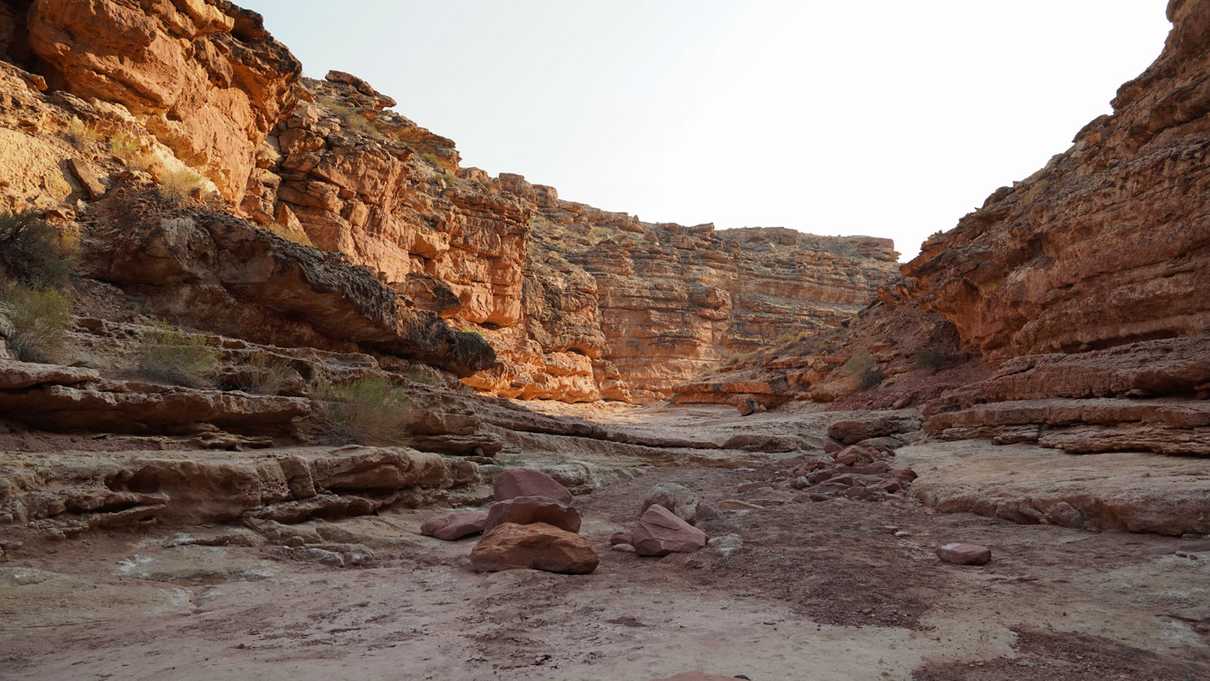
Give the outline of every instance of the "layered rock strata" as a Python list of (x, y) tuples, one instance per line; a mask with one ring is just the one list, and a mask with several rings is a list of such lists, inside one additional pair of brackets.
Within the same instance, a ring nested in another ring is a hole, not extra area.
[(998, 442), (1029, 442), (1081, 453), (1140, 450), (1174, 454), (1210, 454), (1202, 413), (1210, 390), (1205, 364), (1210, 320), (1210, 222), (1210, 3), (1200, 0), (1172, 0), (1167, 9), (1173, 27), (1161, 56), (1139, 77), (1119, 88), (1111, 114), (1097, 118), (1077, 134), (1072, 147), (1030, 177), (998, 190), (953, 229), (928, 239), (920, 256), (903, 266), (901, 278), (840, 332), (782, 346), (726, 373), (676, 389), (682, 401), (722, 401), (749, 390), (770, 402), (795, 398), (839, 401), (849, 406), (897, 406), (926, 403), (927, 431), (946, 438), (989, 437)]
[(71, 222), (81, 205), (103, 196), (128, 166), (160, 176), (201, 174), (200, 190), (213, 187), (232, 210), (296, 242), (345, 255), (353, 265), (364, 265), (411, 306), (481, 334), (494, 348), (499, 364), (465, 379), (478, 390), (508, 397), (645, 401), (665, 397), (670, 387), (733, 356), (771, 345), (780, 336), (828, 330), (859, 308), (890, 275), (895, 259), (890, 242), (867, 238), (831, 239), (772, 228), (714, 232), (712, 228), (654, 224), (559, 199), (555, 190), (506, 173), (495, 179), (473, 168), (461, 168), (454, 144), (390, 110), (396, 102), (352, 74), (332, 71), (322, 80), (302, 79), (298, 61), (264, 30), (260, 16), (222, 0), (158, 3), (106, 0), (84, 3), (55, 0), (5, 0), (2, 44), (10, 88), (1, 136), (8, 136), (0, 163), (12, 169), (11, 204), (49, 207)]

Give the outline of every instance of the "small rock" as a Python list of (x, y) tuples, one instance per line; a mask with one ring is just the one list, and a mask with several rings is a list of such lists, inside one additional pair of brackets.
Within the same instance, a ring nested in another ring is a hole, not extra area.
[(752, 398), (746, 398), (739, 401), (736, 406), (738, 413), (742, 416), (748, 416), (752, 414), (766, 411), (765, 405)]
[(635, 553), (636, 551), (635, 547), (628, 543), (622, 543), (618, 544), (611, 545), (611, 550), (618, 551), (618, 552)]
[(897, 531), (893, 533), (896, 538), (906, 538), (912, 536), (910, 532), (902, 530)]
[(483, 531), (487, 532), (504, 523), (522, 524), (545, 523), (573, 533), (578, 533), (582, 523), (581, 515), (574, 507), (547, 497), (525, 496), (495, 502), (489, 508)]
[(430, 518), (421, 525), (421, 534), (447, 541), (454, 541), (483, 532), (488, 518), (488, 513), (483, 511), (460, 511)]
[(610, 546), (615, 546), (621, 544), (631, 544), (631, 537), (629, 532), (624, 531), (620, 531), (612, 534), (609, 540)]
[(640, 515), (653, 505), (659, 505), (671, 511), (686, 522), (693, 523), (695, 519), (699, 502), (697, 494), (683, 485), (675, 483), (659, 483), (652, 488), (643, 503)]
[(834, 461), (839, 464), (847, 466), (853, 466), (873, 463), (879, 455), (879, 451), (871, 448), (860, 445), (851, 445), (833, 455)]
[(674, 552), (691, 553), (704, 547), (708, 540), (704, 532), (690, 525), (667, 509), (659, 505), (653, 505), (645, 511), (631, 533), (634, 547), (639, 555), (657, 557), (667, 555)]
[(710, 538), (707, 544), (708, 548), (716, 552), (723, 557), (728, 557), (740, 550), (743, 545), (743, 539), (737, 534), (728, 534)]
[(500, 501), (518, 497), (546, 497), (570, 504), (573, 500), (572, 494), (562, 485), (549, 475), (533, 469), (511, 468), (503, 471), (496, 476), (493, 482), (493, 490), (496, 500)]
[(957, 565), (983, 565), (989, 563), (991, 559), (991, 548), (979, 545), (963, 543), (950, 543), (942, 546), (937, 550), (938, 557), (944, 562)]

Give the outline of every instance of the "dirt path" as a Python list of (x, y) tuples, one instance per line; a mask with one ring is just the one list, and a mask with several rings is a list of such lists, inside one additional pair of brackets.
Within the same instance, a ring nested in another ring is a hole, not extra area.
[[(908, 498), (876, 503), (849, 500), (797, 501), (768, 483), (778, 461), (752, 466), (746, 458), (744, 468), (655, 467), (633, 480), (619, 481), (577, 500), (603, 562), (595, 574), (578, 578), (523, 570), (481, 576), (468, 570), (469, 541), (450, 545), (417, 535), (424, 512), (407, 511), (316, 525), (341, 542), (366, 545), (375, 556), (365, 567), (330, 568), (280, 546), (198, 546), (167, 530), (152, 535), (101, 534), (24, 550), (19, 558), (0, 565), (0, 678), (38, 680), (140, 679), (299, 681), (339, 679), (546, 680), (610, 679), (644, 681), (693, 670), (764, 680), (926, 679), (930, 680), (1147, 679), (1186, 681), (1210, 677), (1210, 541), (1020, 525), (965, 514), (937, 515)], [(739, 498), (762, 508), (724, 512), (710, 533), (734, 532), (744, 545), (730, 557), (713, 550), (656, 560), (608, 550), (608, 535), (635, 516), (649, 487), (670, 480), (695, 488), (710, 503)], [(986, 568), (961, 568), (940, 564), (932, 550), (947, 541), (974, 541), (992, 546), (995, 558)], [(246, 531), (219, 527), (190, 529), (193, 540), (240, 544)], [(699, 431), (715, 428), (683, 413), (675, 417)]]

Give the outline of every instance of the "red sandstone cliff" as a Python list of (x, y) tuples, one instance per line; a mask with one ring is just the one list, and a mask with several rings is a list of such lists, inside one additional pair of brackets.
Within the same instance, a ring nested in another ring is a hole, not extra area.
[[(815, 237), (787, 230), (733, 230), (644, 223), (636, 218), (558, 199), (555, 190), (506, 174), (494, 179), (473, 168), (461, 168), (454, 143), (393, 112), (394, 101), (353, 75), (333, 71), (323, 80), (301, 79), (299, 63), (264, 30), (261, 17), (222, 0), (101, 0), (85, 3), (56, 0), (5, 0), (0, 6), (0, 47), (9, 61), (29, 73), (11, 72), (15, 87), (0, 165), (13, 169), (6, 204), (49, 207), (69, 221), (128, 167), (157, 176), (197, 172), (202, 191), (212, 187), (233, 211), (300, 243), (338, 254), (366, 267), (416, 309), (437, 313), (451, 325), (481, 334), (494, 348), (500, 363), (465, 380), (479, 390), (504, 396), (578, 401), (602, 398), (641, 401), (665, 397), (671, 388), (729, 358), (773, 345), (780, 338), (834, 329), (889, 279), (896, 259), (889, 240)], [(139, 163), (106, 153), (106, 141), (118, 135), (137, 140)], [(100, 140), (81, 146), (46, 139), (54, 131), (68, 137), (81, 120)], [(22, 97), (46, 99), (41, 122), (20, 122)], [(80, 167), (80, 173), (62, 169), (67, 158)]]
[(1113, 101), (1113, 113), (1094, 120), (1077, 134), (1072, 146), (1030, 177), (994, 192), (981, 208), (924, 244), (922, 254), (901, 268), (902, 277), (841, 332), (786, 344), (709, 378), (676, 388), (681, 401), (728, 401), (751, 392), (770, 402), (799, 398), (888, 406), (927, 401), (928, 429), (941, 437), (991, 437), (1004, 442), (1033, 441), (1078, 452), (1142, 449), (1171, 453), (1210, 453), (1210, 416), (1204, 401), (1210, 390), (1210, 172), (1210, 1), (1172, 0), (1167, 9), (1173, 27), (1160, 57), (1140, 76), (1122, 86)]

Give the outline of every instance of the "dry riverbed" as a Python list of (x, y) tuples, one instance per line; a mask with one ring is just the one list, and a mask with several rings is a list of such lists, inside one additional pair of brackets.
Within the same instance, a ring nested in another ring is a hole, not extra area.
[[(418, 535), (419, 523), (433, 511), (401, 511), (331, 522), (313, 521), (297, 528), (368, 552), (338, 568), (300, 546), (265, 544), (260, 537), (238, 527), (165, 528), (149, 533), (92, 533), (73, 540), (22, 546), (0, 564), (0, 678), (30, 680), (155, 679), (196, 680), (429, 679), (450, 681), (611, 679), (644, 681), (696, 670), (760, 681), (882, 679), (952, 680), (1147, 679), (1182, 681), (1210, 678), (1210, 540), (1011, 524), (974, 515), (935, 513), (906, 495), (874, 503), (841, 498), (814, 502), (770, 484), (786, 456), (737, 454), (736, 460), (651, 466), (576, 499), (602, 561), (595, 575), (574, 577), (529, 571), (475, 574), (466, 560), (474, 539), (449, 544)], [(696, 554), (647, 559), (609, 549), (608, 536), (635, 518), (646, 492), (657, 482), (680, 482), (724, 510), (710, 533), (737, 533), (743, 545), (730, 555), (710, 547)], [(589, 414), (596, 420), (693, 434), (700, 438), (725, 428), (775, 428), (805, 437), (831, 417), (815, 413), (765, 414), (744, 423), (717, 409), (660, 410)], [(935, 547), (951, 540), (990, 545), (994, 561), (980, 568), (941, 564)]]

